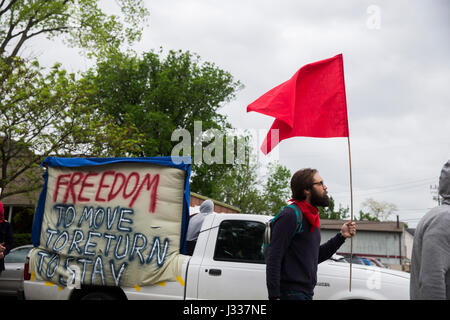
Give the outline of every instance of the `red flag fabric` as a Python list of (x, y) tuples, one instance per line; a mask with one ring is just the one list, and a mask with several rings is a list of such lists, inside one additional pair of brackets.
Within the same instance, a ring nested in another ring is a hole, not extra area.
[[(348, 137), (349, 135), (342, 53), (334, 57), (305, 65), (296, 72), (292, 78), (272, 89), (247, 106), (247, 112), (254, 111), (274, 117), (275, 119), (261, 147), (262, 153), (267, 154), (281, 141), (291, 137), (299, 136), (323, 138), (336, 137)], [(278, 129), (278, 140), (274, 134), (274, 129)]]

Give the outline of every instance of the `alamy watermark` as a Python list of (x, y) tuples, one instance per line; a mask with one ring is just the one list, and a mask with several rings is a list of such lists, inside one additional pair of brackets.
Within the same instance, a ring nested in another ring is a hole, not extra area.
[[(178, 142), (172, 149), (171, 155), (173, 163), (180, 163), (186, 160), (178, 157), (182, 157), (191, 156), (194, 164), (244, 164), (253, 161), (279, 161), (279, 155), (278, 148), (275, 148), (266, 156), (261, 157), (262, 153), (260, 147), (266, 137), (267, 133), (267, 129), (236, 129), (224, 131), (216, 129), (211, 129), (203, 130), (201, 121), (194, 121), (194, 132), (193, 137), (187, 129), (177, 129), (172, 132), (171, 139), (172, 142)], [(271, 140), (273, 145), (277, 144), (279, 140), (279, 134), (278, 130), (271, 130)], [(253, 151), (253, 157), (250, 155)]]
[(372, 270), (374, 271), (370, 271), (369, 275), (366, 281), (366, 285), (369, 290), (380, 290), (381, 288), (381, 274), (380, 270), (376, 269)]
[(366, 22), (366, 25), (368, 29), (373, 30), (380, 30), (381, 28), (381, 8), (377, 5), (369, 5), (366, 11), (368, 15)]

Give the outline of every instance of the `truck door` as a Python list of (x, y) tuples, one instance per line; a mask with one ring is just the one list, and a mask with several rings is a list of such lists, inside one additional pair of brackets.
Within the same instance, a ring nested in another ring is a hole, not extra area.
[(219, 227), (211, 230), (208, 241), (208, 246), (205, 253), (199, 273), (198, 294), (198, 299), (230, 299), (237, 300), (242, 299), (255, 300), (268, 298), (266, 283), (266, 267), (263, 252), (263, 237), (265, 226), (262, 222), (243, 220), (225, 220), (220, 223)]

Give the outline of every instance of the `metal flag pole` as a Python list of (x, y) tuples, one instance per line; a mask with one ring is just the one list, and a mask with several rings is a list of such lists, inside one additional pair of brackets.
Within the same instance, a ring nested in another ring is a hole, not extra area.
[[(351, 208), (351, 218), (350, 222), (353, 222), (353, 197), (352, 178), (352, 173), (351, 156), (350, 137), (350, 135), (348, 135), (348, 141), (349, 161), (349, 169), (350, 175), (349, 173), (350, 181), (350, 188)], [(351, 237), (350, 250), (350, 267), (349, 286), (349, 290), (351, 293), (352, 283), (352, 262), (353, 242), (353, 237)]]

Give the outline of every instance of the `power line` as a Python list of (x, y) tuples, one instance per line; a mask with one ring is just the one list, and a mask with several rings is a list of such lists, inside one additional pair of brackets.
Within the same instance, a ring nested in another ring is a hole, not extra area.
[(434, 205), (433, 207), (419, 208), (397, 208), (397, 210), (402, 211), (414, 211), (429, 210), (433, 209)]
[(436, 175), (435, 177), (409, 181), (395, 184), (382, 186), (369, 188), (361, 190), (362, 191), (366, 191), (374, 189), (387, 188), (399, 186), (406, 185), (421, 183), (425, 183), (423, 182), (433, 180), (434, 182), (437, 178)]
[(421, 220), (423, 218), (421, 217), (417, 218), (409, 218), (405, 219), (403, 218), (400, 220), (407, 221), (412, 221), (412, 222)]
[[(403, 189), (410, 189), (422, 187), (428, 185), (432, 181), (436, 181), (437, 177), (433, 178), (429, 178), (400, 183), (396, 184), (382, 186), (356, 190), (354, 192), (360, 195), (366, 196), (368, 195), (381, 193), (393, 191)], [(349, 192), (336, 192), (334, 195), (345, 194)], [(385, 190), (379, 190), (383, 188)]]

